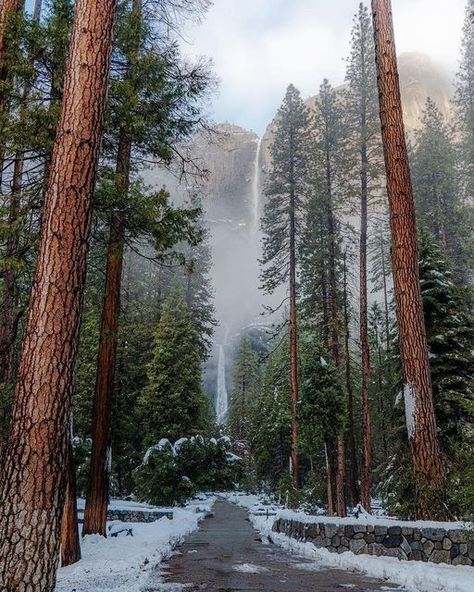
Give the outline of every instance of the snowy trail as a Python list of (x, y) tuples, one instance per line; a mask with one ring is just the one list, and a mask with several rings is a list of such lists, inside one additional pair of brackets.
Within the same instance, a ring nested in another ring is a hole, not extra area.
[(203, 522), (200, 529), (185, 540), (178, 553), (164, 564), (164, 583), (157, 577), (156, 583), (150, 582), (151, 589), (156, 592), (182, 589), (192, 591), (204, 590), (208, 592), (232, 592), (240, 590), (278, 592), (339, 592), (343, 589), (350, 589), (358, 592), (389, 591), (402, 591), (396, 586), (388, 586), (384, 580), (375, 580), (367, 576), (317, 565), (312, 561), (289, 553), (278, 546), (269, 544), (260, 538), (247, 519), (247, 511), (225, 501), (217, 501), (214, 508), (214, 517)]

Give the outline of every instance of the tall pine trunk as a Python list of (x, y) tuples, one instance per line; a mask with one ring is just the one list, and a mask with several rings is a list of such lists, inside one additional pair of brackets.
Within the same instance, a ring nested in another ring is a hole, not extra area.
[(292, 482), (295, 489), (299, 488), (299, 461), (297, 449), (298, 439), (298, 421), (297, 419), (299, 394), (298, 389), (298, 345), (297, 322), (296, 285), (296, 201), (294, 191), (292, 187), (290, 199), (290, 267), (289, 271), (290, 281), (290, 300), (289, 323), (290, 355), (290, 379), (291, 401), (291, 470)]
[[(112, 213), (107, 255), (105, 290), (102, 313), (98, 359), (92, 421), (92, 450), (85, 510), (83, 534), (99, 534), (106, 537), (106, 527), (109, 481), (107, 462), (107, 453), (110, 443), (111, 406), (113, 390), (114, 373), (116, 361), (119, 317), (120, 311), (121, 289), (125, 236), (124, 211), (119, 209)], [(121, 196), (125, 196), (128, 192), (130, 176), (131, 143), (123, 131), (120, 137), (116, 170), (117, 179), (116, 188)]]
[(68, 452), (66, 491), (61, 523), (61, 535), (60, 539), (61, 555), (61, 564), (63, 567), (71, 565), (77, 562), (81, 559), (81, 554), (78, 523), (77, 508), (76, 470), (72, 445), (70, 442)]
[(43, 215), (41, 236), (18, 377), (10, 429), (2, 457), (3, 470), (0, 476), (0, 555), (2, 559), (2, 584), (5, 590), (50, 592), (54, 589), (59, 551), (59, 537), (66, 479), (71, 399), (85, 280), (87, 252), (92, 208), (92, 199), (101, 134), (112, 42), (112, 32), (116, 5), (115, 0), (77, 0), (64, 86), (64, 96), (52, 159)]
[(347, 396), (348, 420), (348, 428), (349, 456), (350, 463), (349, 484), (349, 491), (351, 503), (353, 507), (359, 503), (358, 472), (355, 437), (354, 402), (354, 397), (351, 372), (350, 349), (350, 329), (347, 282), (347, 254), (344, 252), (344, 291), (343, 295), (344, 301), (344, 321), (345, 333), (344, 340), (345, 350), (344, 354), (345, 360), (345, 377)]
[[(372, 454), (371, 420), (369, 402), (370, 356), (368, 333), (367, 255), (368, 198), (368, 149), (364, 138), (361, 144), (361, 218), (360, 241), (360, 283), (359, 290), (360, 308), (359, 312), (361, 360), (361, 385), (363, 449), (363, 463), (361, 475), (361, 503), (367, 511), (371, 512), (371, 476)], [(364, 131), (367, 125), (364, 101), (361, 116), (361, 126)]]
[[(337, 285), (336, 262), (336, 227), (332, 202), (332, 171), (328, 147), (326, 158), (327, 199), (327, 225), (329, 236), (329, 285), (331, 309), (331, 344), (332, 358), (336, 368), (340, 368), (339, 333), (339, 307)], [(344, 433), (342, 430), (337, 439), (337, 461), (336, 484), (336, 507), (338, 516), (346, 517), (345, 490), (345, 450)]]
[(447, 513), (444, 505), (446, 476), (438, 440), (426, 336), (419, 277), (417, 231), (412, 187), (405, 134), (390, 0), (372, 0), (380, 110), (392, 238), (392, 263), (402, 368), (405, 383), (404, 390), (406, 415), (417, 501), (417, 519), (442, 518)]

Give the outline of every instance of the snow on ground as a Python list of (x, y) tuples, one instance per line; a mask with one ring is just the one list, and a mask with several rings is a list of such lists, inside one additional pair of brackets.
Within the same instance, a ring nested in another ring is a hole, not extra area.
[[(228, 495), (227, 500), (249, 509), (251, 522), (262, 535), (291, 552), (314, 560), (319, 565), (361, 572), (373, 577), (385, 580), (393, 584), (399, 584), (411, 592), (474, 592), (474, 567), (439, 565), (410, 561), (401, 561), (395, 558), (364, 555), (356, 555), (351, 552), (339, 554), (331, 553), (325, 549), (318, 549), (310, 543), (299, 542), (282, 534), (272, 532), (272, 527), (275, 520), (282, 517), (314, 522), (327, 522), (329, 518), (311, 516), (271, 506), (275, 514), (268, 517), (262, 514), (262, 509), (268, 508), (257, 495)], [(402, 522), (406, 526), (437, 526), (454, 528), (463, 526), (459, 523)], [(355, 518), (341, 519), (331, 517), (331, 522), (344, 523), (354, 523)], [(372, 520), (377, 524), (384, 524), (384, 520), (373, 517)], [(390, 527), (400, 521), (386, 520)], [(357, 519), (366, 521), (371, 519), (365, 517)]]
[[(82, 559), (77, 564), (58, 570), (58, 578), (55, 592), (139, 592), (143, 590), (149, 575), (150, 570), (170, 555), (173, 550), (186, 535), (197, 529), (200, 520), (211, 510), (215, 497), (195, 500), (183, 508), (173, 508), (174, 516), (172, 521), (165, 517), (155, 522), (146, 524), (128, 523), (124, 526), (133, 528), (133, 536), (120, 536), (116, 538), (104, 538), (96, 535), (88, 536), (81, 540)], [(116, 500), (114, 504), (115, 509), (142, 510), (146, 508), (153, 510), (159, 509), (131, 502), (120, 502)]]

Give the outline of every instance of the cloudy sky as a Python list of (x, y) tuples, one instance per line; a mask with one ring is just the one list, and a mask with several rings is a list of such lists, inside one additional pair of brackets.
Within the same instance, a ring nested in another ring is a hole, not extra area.
[[(271, 119), (280, 103), (286, 87), (291, 82), (298, 86), (305, 97), (314, 94), (323, 78), (327, 76), (336, 86), (343, 81), (345, 67), (343, 59), (347, 55), (352, 18), (357, 9), (358, 0), (214, 0), (213, 6), (202, 24), (189, 27), (185, 33), (184, 52), (190, 55), (206, 55), (212, 58), (220, 83), (218, 95), (212, 100), (211, 115), (215, 121), (229, 121), (261, 133)], [(464, 14), (465, 0), (392, 0), (394, 13), (398, 51), (420, 51), (428, 54), (448, 72), (453, 72), (457, 69), (460, 35)]]

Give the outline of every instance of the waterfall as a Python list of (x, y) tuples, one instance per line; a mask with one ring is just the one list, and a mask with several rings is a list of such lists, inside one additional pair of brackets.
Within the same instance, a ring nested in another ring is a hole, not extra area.
[(228, 410), (228, 397), (226, 377), (226, 358), (225, 347), (228, 335), (228, 330), (226, 327), (224, 342), (219, 345), (217, 379), (217, 388), (216, 411), (217, 420), (220, 425), (224, 424), (226, 421)]
[(256, 153), (254, 167), (254, 172), (252, 186), (252, 192), (253, 226), (253, 230), (254, 234), (258, 234), (259, 229), (260, 215), (260, 169), (261, 171), (260, 163), (260, 159), (262, 142), (262, 138), (259, 137), (257, 141)]

